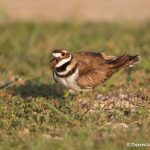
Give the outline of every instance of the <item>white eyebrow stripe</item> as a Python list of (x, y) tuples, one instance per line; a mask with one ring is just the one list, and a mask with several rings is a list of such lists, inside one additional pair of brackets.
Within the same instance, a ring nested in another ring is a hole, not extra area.
[(63, 59), (58, 62), (58, 65), (57, 63), (55, 67), (60, 67), (66, 63), (70, 61), (72, 56), (71, 55), (67, 58)]
[(61, 53), (53, 53), (53, 55), (52, 53), (53, 57), (62, 57)]
[(65, 53), (67, 53), (67, 51), (65, 50), (61, 50)]

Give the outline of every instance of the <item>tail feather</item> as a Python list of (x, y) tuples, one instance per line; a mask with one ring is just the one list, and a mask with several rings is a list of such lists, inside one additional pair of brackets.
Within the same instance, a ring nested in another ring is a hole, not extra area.
[(124, 54), (120, 56), (115, 59), (107, 61), (108, 64), (110, 64), (112, 69), (116, 69), (125, 68), (131, 67), (138, 63), (140, 59), (139, 55), (132, 56), (127, 54)]

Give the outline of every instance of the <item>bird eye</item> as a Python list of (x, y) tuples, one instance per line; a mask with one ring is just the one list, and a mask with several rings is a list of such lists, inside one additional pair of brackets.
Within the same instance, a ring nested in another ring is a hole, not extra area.
[(62, 53), (62, 56), (65, 56), (65, 53)]

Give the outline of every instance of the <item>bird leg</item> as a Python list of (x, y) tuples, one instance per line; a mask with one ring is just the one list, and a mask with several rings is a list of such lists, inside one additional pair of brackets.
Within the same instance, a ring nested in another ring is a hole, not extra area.
[(92, 100), (96, 100), (97, 98), (97, 97), (96, 93), (95, 88), (92, 88), (91, 98)]
[(92, 88), (91, 95), (89, 102), (89, 106), (85, 112), (85, 114), (89, 112), (89, 110), (91, 110), (94, 103), (94, 100), (98, 99), (97, 98), (96, 91), (95, 93), (95, 88)]
[(79, 100), (82, 93), (83, 92), (80, 92), (76, 93), (76, 94), (74, 98), (76, 105), (79, 105)]

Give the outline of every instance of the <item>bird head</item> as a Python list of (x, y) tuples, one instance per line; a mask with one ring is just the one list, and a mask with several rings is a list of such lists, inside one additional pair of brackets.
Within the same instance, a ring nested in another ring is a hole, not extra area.
[(72, 56), (67, 50), (63, 49), (56, 49), (58, 50), (53, 50), (52, 54), (52, 58), (50, 62), (52, 66), (52, 68), (56, 68), (60, 67), (71, 60)]

